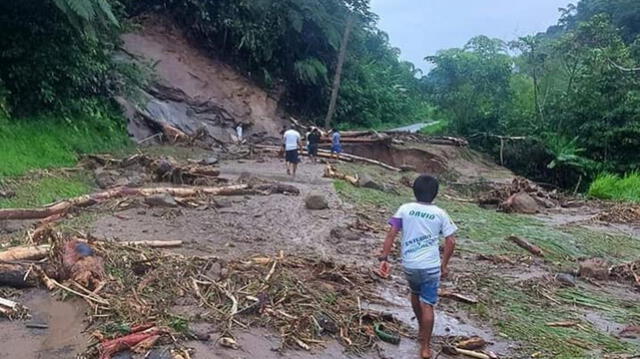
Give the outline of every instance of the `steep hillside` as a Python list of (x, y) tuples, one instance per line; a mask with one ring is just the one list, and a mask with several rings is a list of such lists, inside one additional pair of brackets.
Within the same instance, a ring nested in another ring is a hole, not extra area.
[(124, 50), (138, 61), (151, 63), (156, 76), (151, 86), (147, 91), (141, 107), (136, 109), (131, 100), (128, 104), (129, 133), (140, 141), (155, 133), (153, 121), (170, 124), (190, 135), (194, 134), (200, 129), (204, 129), (206, 134), (218, 142), (228, 143), (234, 139), (236, 125), (242, 124), (248, 136), (277, 136), (284, 122), (284, 113), (279, 108), (279, 95), (265, 91), (228, 65), (206, 54), (192, 43), (177, 26), (167, 19), (155, 17), (142, 18), (140, 30), (122, 35)]

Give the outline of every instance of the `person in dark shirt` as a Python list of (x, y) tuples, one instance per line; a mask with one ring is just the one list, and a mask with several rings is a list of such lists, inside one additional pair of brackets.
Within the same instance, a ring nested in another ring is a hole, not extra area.
[(319, 143), (321, 139), (321, 134), (320, 132), (317, 128), (313, 127), (307, 137), (308, 149), (309, 155), (312, 161), (315, 163), (317, 159), (318, 149)]

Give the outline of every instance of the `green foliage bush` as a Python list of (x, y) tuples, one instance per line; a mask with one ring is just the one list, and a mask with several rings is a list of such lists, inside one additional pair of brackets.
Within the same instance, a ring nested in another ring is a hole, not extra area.
[(0, 83), (4, 83), (7, 103), (12, 113), (23, 115), (32, 115), (41, 111), (64, 110), (65, 102), (70, 100), (97, 97), (107, 97), (112, 93), (115, 70), (111, 59), (116, 40), (115, 33), (102, 32), (97, 36), (89, 36), (79, 31), (70, 24), (67, 16), (50, 1), (25, 0), (16, 2), (0, 1)]
[(588, 194), (593, 197), (608, 200), (613, 200), (635, 202), (640, 202), (640, 172), (632, 172), (621, 177), (621, 176), (609, 173), (602, 173), (592, 182), (589, 188)]

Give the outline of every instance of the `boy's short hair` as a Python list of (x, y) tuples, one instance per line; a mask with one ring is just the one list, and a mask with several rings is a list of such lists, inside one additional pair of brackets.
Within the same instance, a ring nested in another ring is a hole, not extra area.
[(418, 202), (431, 203), (436, 197), (438, 193), (439, 189), (439, 181), (434, 177), (427, 175), (421, 175), (414, 181), (413, 188), (414, 195)]

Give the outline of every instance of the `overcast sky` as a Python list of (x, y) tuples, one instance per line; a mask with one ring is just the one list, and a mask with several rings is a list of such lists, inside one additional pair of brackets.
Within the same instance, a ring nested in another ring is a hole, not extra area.
[(557, 22), (559, 15), (558, 8), (564, 7), (573, 0), (372, 0), (372, 9), (380, 16), (379, 27), (390, 35), (391, 44), (401, 49), (402, 59), (410, 61), (425, 70), (429, 65), (422, 59), (426, 56), (435, 54), (438, 50), (455, 47), (462, 47), (470, 38), (481, 34), (509, 41), (521, 36), (543, 31)]

